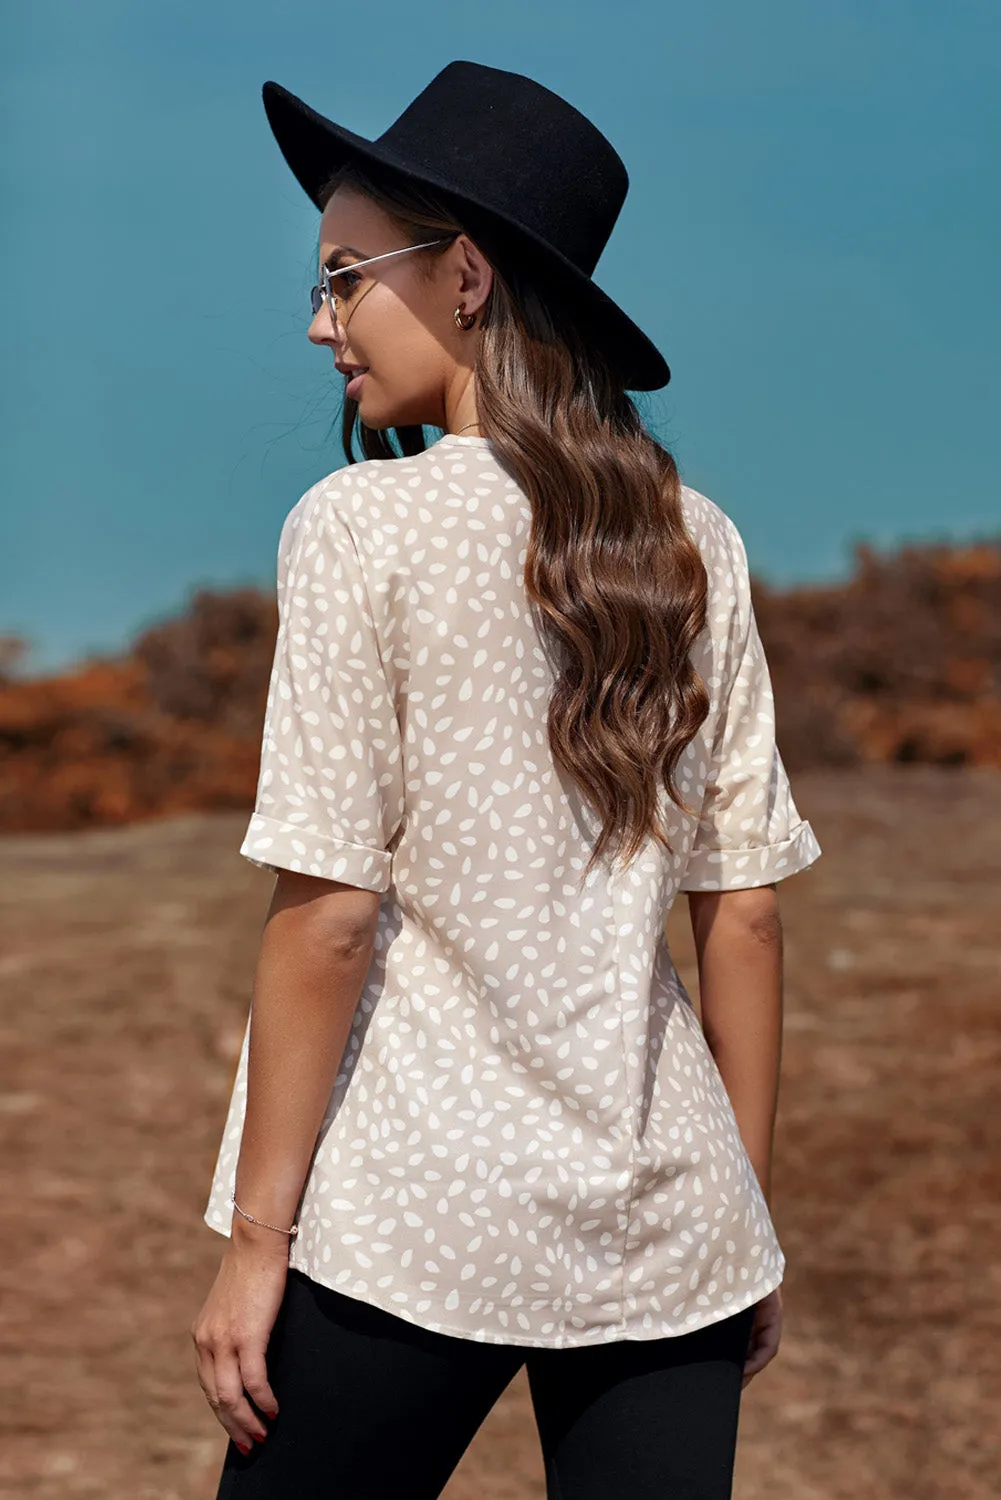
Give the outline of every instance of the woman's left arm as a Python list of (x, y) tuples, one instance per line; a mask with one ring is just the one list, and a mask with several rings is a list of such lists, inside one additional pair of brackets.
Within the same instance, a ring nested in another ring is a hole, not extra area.
[[(251, 1005), (246, 1107), (234, 1193), (239, 1206), (268, 1225), (292, 1225), (372, 956), (381, 896), (376, 892), (282, 869), (279, 873), (262, 940)], [(270, 1228), (249, 1222), (234, 1210), (231, 1235), (213, 1288), (190, 1330), (196, 1346), (199, 1381), (216, 1416), (235, 1442), (246, 1452), (252, 1439), (263, 1440), (268, 1431), (246, 1397), (273, 1418), (278, 1406), (266, 1377), (264, 1351), (285, 1289), (290, 1239)]]

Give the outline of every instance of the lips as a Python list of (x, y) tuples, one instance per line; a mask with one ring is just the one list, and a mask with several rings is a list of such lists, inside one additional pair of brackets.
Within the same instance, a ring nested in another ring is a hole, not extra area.
[(349, 398), (356, 399), (359, 392), (364, 376), (367, 371), (367, 366), (348, 378), (345, 387), (345, 393)]

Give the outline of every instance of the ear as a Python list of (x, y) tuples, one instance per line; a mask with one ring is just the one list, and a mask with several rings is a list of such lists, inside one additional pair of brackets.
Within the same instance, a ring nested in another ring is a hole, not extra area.
[(492, 288), (494, 272), (491, 263), (475, 242), (468, 236), (462, 233), (455, 242), (462, 247), (463, 254), (458, 291), (462, 295), (466, 312), (475, 313), (486, 302)]

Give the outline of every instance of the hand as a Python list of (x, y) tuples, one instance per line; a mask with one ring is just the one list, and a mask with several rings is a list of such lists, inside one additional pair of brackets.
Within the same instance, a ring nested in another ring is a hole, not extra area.
[(780, 1286), (766, 1296), (757, 1304), (742, 1379), (742, 1391), (757, 1373), (767, 1365), (777, 1352), (781, 1335), (783, 1309)]
[(269, 1430), (251, 1408), (247, 1396), (270, 1418), (277, 1416), (278, 1404), (267, 1378), (264, 1354), (283, 1297), (288, 1273), (288, 1247), (272, 1231), (247, 1224), (245, 1228), (236, 1224), (206, 1302), (189, 1329), (195, 1343), (198, 1380), (216, 1417), (243, 1453), (249, 1453), (253, 1440), (264, 1441)]

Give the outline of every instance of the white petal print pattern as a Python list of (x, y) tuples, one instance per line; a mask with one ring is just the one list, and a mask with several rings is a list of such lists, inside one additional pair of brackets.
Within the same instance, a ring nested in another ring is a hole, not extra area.
[[(751, 607), (746, 555), (736, 526), (713, 502), (686, 486), (681, 503), (709, 574), (709, 620), (692, 656), (711, 693), (710, 715), (678, 764), (678, 786), (699, 817), (684, 816), (663, 793), (674, 853), (648, 840), (625, 873), (599, 866), (579, 885), (599, 828), (593, 812), (551, 759), (545, 730), (552, 670), (522, 588), (532, 510), (484, 437), (448, 434), (418, 456), (351, 464), (313, 485), (286, 519), (278, 552), (280, 625), (268, 700), (257, 801), (240, 853), (265, 868), (302, 870), (384, 893), (374, 954), (304, 1188), (290, 1263), (317, 1281), (431, 1330), (483, 1341), (552, 1348), (673, 1335), (725, 1318), (779, 1286), (786, 1263), (720, 1075), (666, 944), (663, 923), (677, 891), (752, 887), (805, 870), (822, 852), (809, 824), (799, 817), (776, 745), (771, 683)], [(249, 1014), (204, 1221), (227, 1236), (246, 1099)]]
[(254, 863), (274, 871), (282, 867), (380, 892), (388, 890), (392, 857), (386, 849), (405, 812), (402, 746), (394, 699), (382, 665), (367, 598), (362, 568), (350, 530), (322, 484), (311, 489), (288, 515), (280, 539), (278, 573), (279, 631), (269, 688), (256, 807), (240, 852)]
[[(821, 852), (810, 825), (798, 816), (776, 741), (775, 711), (770, 675), (752, 606), (748, 565), (743, 542), (734, 524), (725, 517), (729, 556), (721, 571), (723, 586), (718, 597), (715, 625), (721, 645), (717, 687), (721, 692), (721, 708), (706, 721), (714, 730), (709, 761), (699, 765), (705, 784), (699, 824), (679, 889), (686, 892), (752, 887), (774, 882), (813, 863)], [(692, 517), (690, 500), (685, 510)], [(704, 507), (711, 503), (698, 497)]]

